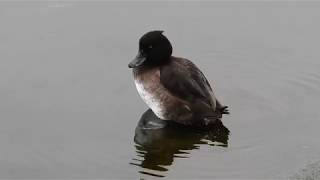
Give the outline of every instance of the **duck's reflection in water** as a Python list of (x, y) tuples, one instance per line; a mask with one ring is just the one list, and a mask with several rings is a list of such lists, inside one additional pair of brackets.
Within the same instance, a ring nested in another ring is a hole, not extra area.
[[(213, 126), (207, 129), (198, 130), (192, 129), (172, 122), (160, 120), (155, 115), (149, 108), (142, 116), (136, 128), (134, 138), (137, 155), (130, 164), (136, 165), (143, 168), (139, 173), (146, 174), (153, 176), (163, 177), (160, 172), (168, 171), (175, 158), (188, 158), (191, 149), (198, 149), (201, 144), (207, 144), (213, 146), (217, 146), (228, 147), (228, 142), (229, 130), (219, 121)], [(147, 171), (152, 170), (154, 171)]]

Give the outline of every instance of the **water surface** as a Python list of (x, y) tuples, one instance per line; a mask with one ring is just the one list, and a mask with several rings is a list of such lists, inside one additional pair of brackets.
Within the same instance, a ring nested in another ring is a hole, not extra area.
[[(0, 3), (0, 115), (0, 178), (105, 178), (128, 179), (151, 178), (170, 179), (201, 178), (205, 179), (224, 178), (251, 178), (255, 179), (302, 178), (318, 172), (320, 156), (319, 106), (320, 98), (320, 3), (222, 3), (118, 2), (85, 2), (79, 3), (69, 2), (25, 3)], [(131, 72), (127, 65), (137, 52), (139, 36), (152, 29), (162, 29), (173, 44), (175, 56), (182, 56), (193, 60), (204, 72), (222, 103), (230, 106), (231, 115), (223, 117), (223, 124), (216, 129), (208, 132), (196, 132), (173, 129), (163, 132), (143, 132), (135, 129), (143, 113), (148, 109), (139, 97), (135, 89)]]

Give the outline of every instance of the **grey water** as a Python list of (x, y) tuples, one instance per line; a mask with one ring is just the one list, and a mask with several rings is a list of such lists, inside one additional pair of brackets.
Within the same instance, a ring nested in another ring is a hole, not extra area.
[[(318, 179), (320, 175), (320, 110), (320, 3), (312, 2), (147, 2), (101, 2), (51, 1), (47, 2), (0, 2), (0, 168), (0, 178), (45, 178), (58, 179), (63, 178), (148, 179)], [(131, 71), (126, 65), (137, 53), (139, 37), (146, 32), (155, 29), (164, 30), (166, 36), (172, 41), (175, 56), (186, 57), (198, 65), (212, 85), (216, 95), (222, 103), (229, 106), (231, 114), (223, 117), (222, 124), (210, 131), (202, 132), (177, 128), (153, 131), (135, 128), (145, 112), (150, 113), (136, 91)]]

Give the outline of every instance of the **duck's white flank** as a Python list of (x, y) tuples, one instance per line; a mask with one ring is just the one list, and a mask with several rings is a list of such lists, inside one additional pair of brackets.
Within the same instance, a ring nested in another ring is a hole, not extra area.
[(164, 116), (164, 111), (163, 106), (160, 100), (160, 99), (155, 93), (149, 92), (147, 88), (145, 88), (144, 84), (139, 81), (140, 80), (135, 80), (135, 84), (138, 92), (141, 97), (146, 104), (150, 107), (157, 117), (158, 117), (163, 120), (167, 120), (166, 119)]

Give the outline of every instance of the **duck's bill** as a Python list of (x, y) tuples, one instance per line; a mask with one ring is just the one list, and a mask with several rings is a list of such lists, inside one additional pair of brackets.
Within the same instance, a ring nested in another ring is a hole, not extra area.
[(139, 52), (137, 56), (136, 55), (135, 59), (130, 62), (128, 66), (130, 67), (128, 68), (134, 68), (138, 67), (143, 64), (146, 60), (146, 57)]

